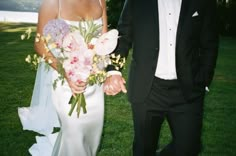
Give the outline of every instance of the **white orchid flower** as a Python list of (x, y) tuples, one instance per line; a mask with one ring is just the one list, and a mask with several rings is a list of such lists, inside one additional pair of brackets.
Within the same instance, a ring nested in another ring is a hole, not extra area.
[(105, 55), (109, 54), (114, 51), (115, 47), (116, 48), (118, 36), (118, 31), (116, 29), (112, 29), (114, 30), (111, 30), (105, 33), (101, 36), (100, 36), (96, 42), (95, 46), (94, 47), (94, 51), (95, 51), (97, 55)]

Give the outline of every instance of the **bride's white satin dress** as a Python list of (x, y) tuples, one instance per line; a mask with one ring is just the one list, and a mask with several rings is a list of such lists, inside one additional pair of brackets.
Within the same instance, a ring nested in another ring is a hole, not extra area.
[[(71, 90), (66, 82), (62, 85), (58, 83), (55, 91), (52, 86), (53, 81), (58, 77), (58, 72), (51, 68), (47, 71), (43, 62), (38, 68), (33, 94), (30, 107), (19, 108), (18, 111), (19, 116), (24, 129), (35, 131), (46, 136), (36, 136), (36, 142), (28, 151), (34, 156), (95, 156), (99, 145), (102, 132), (104, 116), (104, 95), (102, 86), (96, 85), (87, 87), (84, 93), (87, 105), (87, 114), (80, 113), (80, 117), (77, 118), (76, 110), (71, 116), (68, 116), (70, 106), (68, 103), (72, 95)], [(52, 134), (53, 130), (53, 127), (61, 127), (60, 132)], [(66, 21), (69, 24), (77, 26), (78, 22)], [(102, 20), (100, 19), (94, 21), (95, 23), (102, 24)], [(58, 55), (56, 51), (54, 51), (54, 56)]]

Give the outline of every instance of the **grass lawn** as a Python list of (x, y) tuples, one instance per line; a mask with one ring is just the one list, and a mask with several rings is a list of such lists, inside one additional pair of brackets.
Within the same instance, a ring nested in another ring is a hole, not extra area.
[[(27, 156), (29, 147), (35, 142), (35, 137), (36, 133), (29, 131), (23, 131), (17, 113), (17, 107), (29, 106), (34, 82), (35, 71), (30, 69), (28, 65), (23, 61), (27, 54), (34, 52), (33, 47), (33, 40), (21, 41), (19, 36), (29, 27), (34, 27), (33, 25), (25, 24), (20, 24), (0, 23), (0, 109), (0, 156)], [(219, 57), (216, 72), (213, 83), (207, 96), (205, 102), (205, 109), (203, 133), (203, 150), (201, 156), (236, 156), (236, 69), (236, 39), (230, 38), (221, 38)], [(127, 101), (127, 97), (123, 93), (113, 97), (106, 97), (106, 106), (104, 130), (101, 145), (98, 156), (130, 156), (131, 152), (133, 133), (133, 128), (130, 105)], [(163, 146), (169, 142), (170, 136), (166, 122), (162, 130), (161, 140), (160, 144)], [(127, 77), (128, 66), (123, 74)]]

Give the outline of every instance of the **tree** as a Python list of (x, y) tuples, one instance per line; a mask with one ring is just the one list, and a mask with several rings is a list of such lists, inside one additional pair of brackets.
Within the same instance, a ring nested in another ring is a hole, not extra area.
[(123, 7), (124, 1), (126, 0), (107, 0), (107, 12), (108, 18), (109, 28), (115, 28), (117, 25), (117, 23), (119, 19), (120, 13)]
[(231, 36), (236, 35), (236, 18), (235, 20), (236, 14), (236, 0), (217, 0), (218, 6), (219, 17), (219, 21), (220, 33), (223, 35), (229, 35)]

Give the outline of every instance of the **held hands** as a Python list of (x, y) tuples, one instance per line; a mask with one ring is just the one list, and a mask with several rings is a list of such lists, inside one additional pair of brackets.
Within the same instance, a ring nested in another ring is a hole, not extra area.
[(128, 92), (127, 91), (125, 85), (126, 82), (125, 82), (124, 78), (120, 75), (111, 75), (111, 76), (107, 78), (104, 84), (104, 92), (108, 95), (115, 95), (122, 91), (124, 93)]

